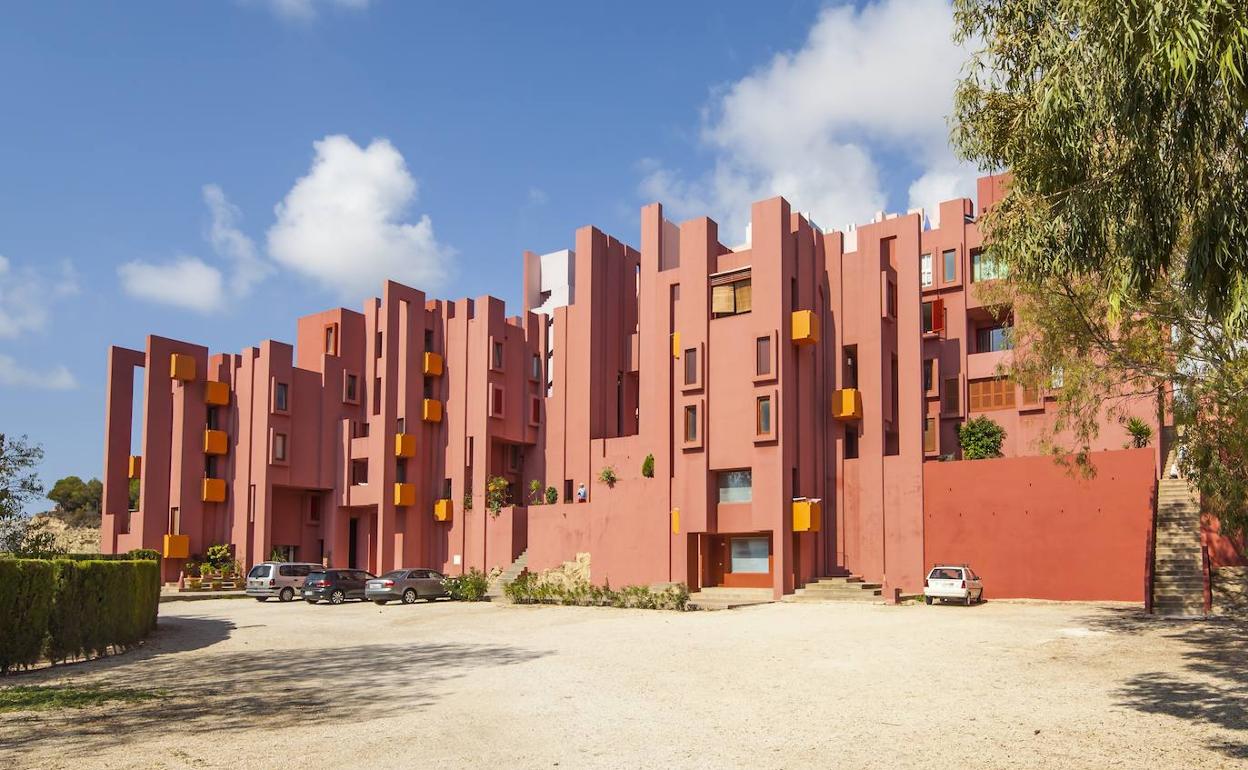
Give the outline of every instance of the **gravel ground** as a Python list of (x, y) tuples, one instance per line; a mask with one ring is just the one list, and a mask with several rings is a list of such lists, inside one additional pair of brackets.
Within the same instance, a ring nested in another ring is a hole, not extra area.
[(675, 613), (604, 609), (453, 604), (315, 606), (218, 600), (163, 605), (159, 630), (144, 648), (119, 657), (9, 678), (0, 685), (57, 683), (159, 688), (162, 700), (65, 711), (0, 714), (0, 768), (167, 768), (645, 767), (1220, 768), (1248, 765), (1248, 624), (1227, 621), (1204, 623), (1147, 620), (1132, 608), (1075, 604), (991, 602), (974, 608), (840, 604), (774, 604), (725, 612)]

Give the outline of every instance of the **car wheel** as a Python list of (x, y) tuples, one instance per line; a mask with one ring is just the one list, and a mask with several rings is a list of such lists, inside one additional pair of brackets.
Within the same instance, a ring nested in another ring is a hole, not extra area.
[(969, 591), (964, 599), (965, 606), (971, 606), (975, 603)]
[(925, 603), (929, 606), (933, 605), (933, 598), (930, 596), (925, 596)]
[(415, 589), (410, 588), (405, 590), (402, 596), (402, 600), (404, 604), (412, 604), (418, 599), (418, 595)]
[(330, 603), (334, 605), (340, 605), (345, 601), (346, 597), (342, 590), (334, 590), (331, 594), (329, 598)]
[(294, 593), (292, 588), (288, 587), (282, 589), (279, 595), (279, 601), (284, 602), (290, 602), (294, 597)]

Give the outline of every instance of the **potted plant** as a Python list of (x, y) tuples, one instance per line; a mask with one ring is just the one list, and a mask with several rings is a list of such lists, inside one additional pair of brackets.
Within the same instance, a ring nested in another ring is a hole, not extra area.
[(184, 571), (186, 575), (186, 587), (190, 590), (197, 591), (201, 589), (202, 585), (201, 568), (199, 563), (188, 560), (184, 566)]

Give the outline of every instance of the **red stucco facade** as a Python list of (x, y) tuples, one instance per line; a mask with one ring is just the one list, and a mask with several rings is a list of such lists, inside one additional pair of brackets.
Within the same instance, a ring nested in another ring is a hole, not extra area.
[[(819, 576), (852, 572), (908, 592), (919, 589), (925, 569), (924, 504), (932, 459), (957, 454), (956, 425), (984, 412), (1007, 427), (1006, 456), (1029, 455), (1053, 402), (1042, 393), (1030, 400), (1007, 380), (993, 382), (1011, 353), (995, 349), (994, 318), (976, 299), (976, 280), (992, 280), (987, 266), (976, 262), (980, 241), (974, 215), (1000, 196), (999, 179), (981, 180), (978, 211), (969, 199), (944, 203), (937, 228), (926, 228), (921, 213), (884, 217), (846, 232), (820, 230), (779, 197), (753, 204), (748, 244), (730, 247), (709, 218), (671, 223), (658, 203), (641, 209), (641, 244), (634, 248), (589, 226), (576, 231), (574, 251), (523, 256), (523, 313), (510, 318), (496, 298), (443, 302), (391, 281), (360, 312), (338, 309), (299, 319), (295, 347), (270, 340), (237, 354), (210, 354), (204, 347), (149, 336), (146, 351), (110, 350), (102, 549), (160, 547), (165, 533), (187, 535), (192, 555), (217, 542), (232, 543), (245, 565), (264, 560), (275, 548), (293, 558), (370, 568), (425, 565), (453, 572), (506, 565), (527, 548), (530, 569), (548, 568), (588, 551), (595, 582), (760, 586), (782, 595)], [(127, 511), (132, 391), (136, 367), (145, 367), (139, 510)], [(492, 516), (485, 502), (491, 476), (512, 484), (514, 503)], [(555, 489), (555, 504), (527, 504), (533, 480)], [(226, 433), (224, 453), (206, 455), (208, 425)], [(1097, 450), (1122, 447), (1121, 428), (1107, 424)], [(171, 378), (173, 354), (193, 360), (193, 377)], [(1153, 401), (1143, 399), (1135, 411), (1160, 433)], [(206, 495), (205, 477), (223, 480), (226, 494)], [(228, 404), (207, 405), (223, 386), (229, 386)], [(167, 578), (175, 577), (181, 561), (167, 559)], [(647, 455), (653, 456), (653, 475), (641, 473)]]

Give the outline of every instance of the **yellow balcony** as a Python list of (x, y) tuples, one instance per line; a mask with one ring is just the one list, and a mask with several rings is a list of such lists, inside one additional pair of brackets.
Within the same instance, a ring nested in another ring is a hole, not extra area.
[(792, 502), (793, 526), (793, 532), (819, 532), (821, 527), (822, 513), (822, 504), (820, 499), (799, 499)]
[(404, 507), (414, 505), (416, 496), (415, 484), (409, 483), (394, 483), (394, 506)]
[(170, 359), (170, 377), (175, 380), (184, 381), (192, 381), (196, 379), (196, 362), (194, 358), (188, 355), (173, 353)]
[(834, 390), (832, 397), (832, 415), (834, 419), (842, 421), (854, 421), (862, 418), (862, 402), (861, 391), (854, 388)]
[(142, 458), (141, 456), (129, 456), (128, 477), (130, 479), (137, 479), (141, 478)]
[(441, 402), (435, 399), (423, 399), (422, 415), (423, 421), (436, 423), (441, 422), (443, 409)]
[(203, 450), (206, 455), (224, 455), (228, 453), (228, 436), (226, 432), (218, 430), (205, 429), (203, 439)]
[(231, 398), (231, 390), (229, 385), (223, 382), (207, 381), (205, 384), (205, 403), (209, 406), (228, 406)]
[(672, 534), (679, 534), (680, 530), (680, 512), (678, 508), (674, 508), (671, 512), (671, 528)]
[(411, 458), (416, 456), (416, 437), (414, 434), (400, 433), (395, 435), (394, 453), (397, 458)]
[(433, 352), (425, 352), (423, 358), (423, 373), (428, 376), (442, 376), (444, 368), (444, 360), (441, 354)]
[(162, 552), (164, 558), (184, 559), (189, 557), (189, 536), (177, 534), (165, 534), (163, 537), (163, 548)]
[(453, 500), (443, 498), (435, 501), (433, 514), (436, 521), (445, 522), (451, 521), (453, 517)]
[(672, 353), (673, 358), (679, 358), (681, 354), (681, 339), (680, 332), (674, 332), (671, 335)]
[(792, 340), (796, 344), (813, 344), (818, 343), (820, 335), (820, 324), (819, 317), (811, 310), (800, 310), (792, 312), (791, 321)]
[(220, 503), (225, 502), (227, 488), (225, 479), (213, 478), (204, 478), (202, 485), (202, 493), (201, 498), (203, 502), (216, 503)]

